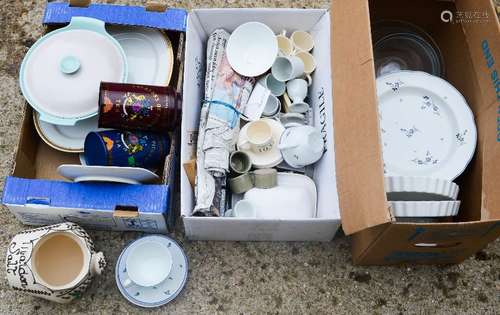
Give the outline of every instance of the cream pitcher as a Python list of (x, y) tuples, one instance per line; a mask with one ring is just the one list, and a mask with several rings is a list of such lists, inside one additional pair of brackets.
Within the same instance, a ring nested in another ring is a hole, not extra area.
[(94, 250), (94, 245), (88, 234), (77, 224), (67, 222), (58, 224), (24, 231), (14, 236), (7, 250), (6, 261), (6, 273), (9, 284), (12, 289), (60, 303), (67, 303), (80, 297), (91, 281), (93, 276), (100, 275), (106, 264), (103, 254)]

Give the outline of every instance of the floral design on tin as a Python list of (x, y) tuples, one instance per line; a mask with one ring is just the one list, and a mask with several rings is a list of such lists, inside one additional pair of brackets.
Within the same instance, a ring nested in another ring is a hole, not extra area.
[(415, 134), (416, 133), (421, 131), (415, 126), (412, 127), (407, 129), (408, 128), (400, 128), (400, 130), (406, 137), (410, 138), (414, 136)]
[(386, 84), (387, 85), (391, 87), (394, 92), (398, 92), (400, 87), (404, 85), (404, 81), (403, 83), (399, 78), (397, 81), (393, 82), (385, 82)]
[(427, 150), (425, 157), (421, 159), (421, 158), (416, 157), (411, 160), (413, 162), (418, 165), (434, 165), (440, 162), (439, 161), (439, 160), (434, 157), (430, 151), (431, 150)]
[(456, 135), (455, 135), (458, 142), (460, 146), (466, 144), (465, 139), (466, 134), (467, 136), (468, 131), (466, 128), (464, 131), (460, 133), (459, 131)]
[(440, 116), (440, 107), (435, 104), (430, 96), (425, 95), (421, 98), (423, 98), (423, 101), (421, 107), (422, 110), (428, 110), (430, 109), (434, 115)]

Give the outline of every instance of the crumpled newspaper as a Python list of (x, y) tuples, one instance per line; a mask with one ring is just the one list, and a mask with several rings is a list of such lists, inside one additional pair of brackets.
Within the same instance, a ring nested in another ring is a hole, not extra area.
[(226, 175), (229, 171), (229, 155), (234, 149), (239, 131), (240, 115), (249, 98), (255, 83), (255, 79), (241, 76), (232, 69), (226, 58), (225, 49), (230, 34), (222, 29), (217, 29), (210, 35), (207, 45), (207, 62), (205, 84), (205, 99), (201, 108), (199, 131), (197, 146), (197, 172), (195, 193), (196, 199), (196, 204), (193, 215), (198, 216), (218, 216), (222, 214), (225, 195), (224, 187), (226, 182)]

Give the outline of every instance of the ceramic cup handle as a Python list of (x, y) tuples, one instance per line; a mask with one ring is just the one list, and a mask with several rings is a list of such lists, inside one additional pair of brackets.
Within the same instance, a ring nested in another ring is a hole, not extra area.
[(106, 265), (106, 262), (104, 256), (102, 252), (97, 252), (92, 255), (91, 262), (91, 267), (90, 271), (93, 276), (96, 275), (101, 275), (101, 274), (104, 269)]
[(122, 283), (122, 284), (124, 287), (128, 287), (132, 285), (133, 283), (131, 279), (130, 278), (126, 278)]
[(247, 140), (249, 139), (243, 139), (240, 145), (239, 146), (240, 149), (248, 150), (251, 149), (251, 145), (249, 141)]
[(309, 87), (310, 85), (311, 87), (312, 82), (312, 78), (310, 74), (305, 74), (304, 77), (304, 78), (307, 82)]

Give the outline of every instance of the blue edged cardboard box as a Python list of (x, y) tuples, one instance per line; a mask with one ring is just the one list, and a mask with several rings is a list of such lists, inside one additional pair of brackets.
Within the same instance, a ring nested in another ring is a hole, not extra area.
[[(30, 225), (44, 225), (67, 221), (74, 222), (88, 228), (124, 231), (140, 231), (156, 233), (166, 233), (172, 229), (175, 218), (173, 207), (173, 196), (177, 159), (177, 147), (176, 133), (172, 134), (172, 142), (170, 152), (166, 159), (160, 175), (161, 180), (157, 184), (141, 185), (131, 185), (111, 183), (73, 183), (65, 180), (55, 171), (60, 164), (80, 164), (78, 154), (60, 152), (50, 147), (41, 140), (34, 127), (31, 107), (26, 104), (19, 141), (12, 172), (6, 179), (2, 202), (22, 223)], [(47, 2), (43, 23), (50, 28), (60, 27), (68, 24), (73, 16), (84, 16), (100, 19), (109, 24), (130, 25), (157, 28), (165, 32), (172, 42), (174, 51), (174, 70), (170, 85), (176, 88), (182, 86), (184, 34), (186, 25), (187, 11), (180, 9), (167, 9), (156, 6), (146, 7), (97, 4), (89, 4), (84, 1), (71, 1), (69, 2)]]

